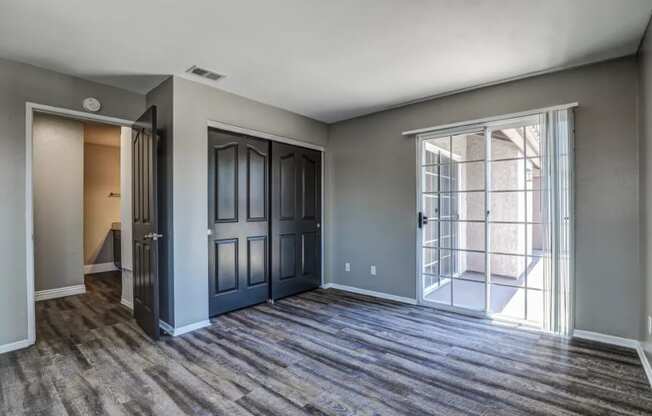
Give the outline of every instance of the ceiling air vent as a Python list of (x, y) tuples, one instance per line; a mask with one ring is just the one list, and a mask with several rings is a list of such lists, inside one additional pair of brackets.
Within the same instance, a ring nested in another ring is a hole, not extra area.
[(219, 74), (199, 67), (194, 65), (185, 72), (213, 81), (217, 81), (224, 77), (224, 75)]

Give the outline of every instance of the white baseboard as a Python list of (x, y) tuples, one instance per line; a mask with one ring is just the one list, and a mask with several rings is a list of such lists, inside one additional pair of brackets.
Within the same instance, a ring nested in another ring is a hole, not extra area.
[(84, 273), (86, 274), (105, 273), (103, 272), (117, 271), (118, 269), (112, 261), (108, 263), (103, 263), (84, 265)]
[(322, 288), (327, 289), (331, 288), (354, 293), (361, 294), (384, 299), (391, 300), (412, 305), (416, 305), (417, 303), (416, 299), (404, 297), (373, 291), (350, 286), (342, 285), (334, 283), (327, 283), (323, 285), (322, 284)]
[(625, 338), (594, 332), (582, 330), (573, 330), (573, 337), (614, 345), (628, 348), (637, 349), (640, 343), (637, 340)]
[(638, 354), (646, 374), (652, 388), (652, 368), (646, 354), (644, 349), (641, 343), (639, 342), (637, 349)]
[(85, 285), (83, 284), (81, 285), (77, 285), (39, 291), (35, 291), (35, 300), (40, 301), (57, 298), (75, 295), (84, 294), (86, 291)]
[(159, 321), (160, 328), (169, 334), (173, 336), (177, 336), (203, 328), (211, 325), (210, 320), (201, 321), (181, 327), (175, 328), (163, 321)]
[(0, 354), (5, 353), (16, 350), (22, 349), (30, 346), (34, 344), (34, 341), (27, 339), (3, 345), (0, 345)]
[(130, 301), (122, 297), (120, 302), (121, 304), (129, 309), (133, 310), (133, 302)]
[(612, 345), (635, 349), (636, 350), (651, 387), (652, 387), (652, 367), (651, 367), (641, 343), (637, 340), (619, 337), (589, 331), (579, 330), (573, 330), (573, 337), (594, 341), (600, 342)]

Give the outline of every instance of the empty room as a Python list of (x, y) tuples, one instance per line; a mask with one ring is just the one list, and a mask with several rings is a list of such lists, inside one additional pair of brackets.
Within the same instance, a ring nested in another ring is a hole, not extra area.
[(400, 1), (396, 0), (88, 1), (4, 0), (0, 10), (0, 415), (223, 415), (227, 416), (526, 415), (652, 415), (652, 214), (652, 107), (652, 0), (466, 0)]

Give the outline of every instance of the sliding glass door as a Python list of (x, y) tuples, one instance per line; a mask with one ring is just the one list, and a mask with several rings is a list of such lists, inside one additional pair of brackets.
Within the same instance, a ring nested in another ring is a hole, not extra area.
[[(571, 208), (567, 202), (564, 215), (560, 202), (571, 201), (569, 146), (564, 147), (564, 154), (558, 150), (564, 141), (558, 137), (560, 123), (552, 129), (555, 113), (551, 112), (454, 130), (432, 132), (419, 137), (418, 175), (419, 179), (419, 239), (419, 297), (421, 304), (524, 322), (540, 327), (546, 326), (552, 311), (560, 308), (552, 303), (569, 294), (561, 293), (554, 277), (555, 270), (562, 271), (570, 265), (558, 252), (570, 258), (570, 227), (561, 227), (569, 222)], [(566, 183), (565, 187), (554, 181)]]
[(491, 155), (488, 168), (491, 177), (488, 198), (490, 205), (488, 220), (488, 231), (490, 235), (489, 260), (490, 304), (489, 312), (497, 317), (529, 322), (540, 327), (543, 323), (542, 269), (544, 262), (542, 258), (547, 250), (542, 228), (541, 161), (541, 124), (538, 116), (528, 119), (501, 123), (487, 127)]
[(485, 244), (485, 140), (483, 129), (422, 140), (422, 164), (421, 168), (423, 212), (422, 216), (423, 292), (423, 298), (428, 302), (476, 311), (484, 311), (486, 307), (486, 293), (485, 276), (483, 272), (486, 255)]

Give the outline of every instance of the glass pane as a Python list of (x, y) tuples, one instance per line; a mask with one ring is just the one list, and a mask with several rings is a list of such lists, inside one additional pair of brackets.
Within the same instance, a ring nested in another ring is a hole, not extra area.
[(466, 280), (453, 279), (453, 306), (474, 310), (481, 311), (485, 309), (485, 283)]
[(543, 322), (543, 292), (538, 290), (527, 290), (527, 320), (534, 323), (539, 323), (539, 324)]
[(442, 163), (446, 163), (450, 154), (450, 136), (445, 136), (445, 137), (429, 139), (423, 142), (423, 164), (427, 164)]
[(485, 254), (483, 253), (470, 252), (466, 251), (455, 251), (455, 255), (454, 272), (451, 276), (458, 278), (469, 279), (481, 282), (485, 282)]
[(526, 160), (526, 189), (531, 190), (538, 190), (543, 189), (543, 184), (541, 160), (540, 158), (534, 158)]
[(525, 128), (526, 144), (527, 142), (526, 153), (526, 157), (536, 157), (542, 154), (540, 133), (540, 127), (539, 123), (534, 125), (526, 126)]
[(438, 162), (437, 154), (436, 152), (429, 149), (424, 145), (423, 150), (423, 154), (422, 165), (430, 165), (434, 164)]
[(440, 249), (439, 268), (439, 274), (442, 278), (446, 277), (450, 277), (454, 276), (455, 272), (456, 258), (456, 252), (449, 250), (444, 249)]
[(454, 234), (457, 230), (457, 227), (454, 226), (454, 224), (448, 221), (443, 221), (439, 223), (440, 234), (439, 237), (439, 247), (449, 249), (454, 248), (457, 243), (457, 235)]
[(525, 284), (525, 264), (526, 260), (525, 256), (509, 255), (490, 254), (491, 276), (492, 283), (506, 285), (523, 287)]
[(524, 132), (523, 128), (511, 128), (507, 129), (495, 130), (491, 132), (491, 160), (511, 159), (524, 157), (523, 149), (524, 147)]
[(438, 237), (439, 223), (436, 221), (431, 221), (424, 225), (422, 230), (423, 242), (423, 246), (435, 247), (439, 247)]
[(422, 192), (437, 192), (439, 188), (438, 187), (438, 174), (439, 166), (436, 165), (432, 166), (428, 166), (422, 167)]
[(453, 165), (449, 164), (444, 164), (442, 165), (438, 165), (439, 173), (439, 188), (441, 192), (449, 192), (458, 190), (457, 187), (457, 169)]
[(424, 143), (423, 152), (423, 156), (422, 165), (431, 165), (437, 163), (438, 163), (437, 152), (433, 151), (432, 150), (427, 148)]
[(444, 193), (439, 195), (440, 204), (439, 211), (439, 219), (447, 221), (454, 219), (455, 212), (457, 209), (456, 205), (457, 201), (457, 193)]
[(526, 245), (526, 229), (525, 224), (499, 224), (493, 223), (489, 225), (491, 234), (491, 245), (490, 249), (491, 253), (509, 254), (525, 255)]
[[(422, 252), (423, 272), (432, 275), (438, 275), (438, 249), (434, 248), (429, 248), (423, 247)], [(424, 274), (424, 278), (426, 277)]]
[(485, 223), (449, 221), (442, 221), (440, 224), (440, 247), (450, 249), (472, 250), (485, 251)]
[(484, 221), (485, 217), (485, 198), (484, 191), (478, 192), (465, 192), (452, 195), (457, 202), (453, 209), (453, 219), (461, 220)]
[(437, 220), (438, 210), (438, 199), (439, 199), (437, 194), (423, 194), (423, 212), (430, 220), (435, 221)]
[(452, 156), (454, 161), (458, 162), (476, 160), (485, 160), (485, 143), (484, 134), (480, 132), (475, 134), (467, 134), (452, 136)]
[(452, 287), (451, 280), (446, 278), (439, 279), (435, 278), (435, 283), (427, 288), (424, 288), (424, 292), (423, 296), (425, 300), (434, 302), (450, 306), (451, 304), (451, 295)]
[(544, 263), (545, 258), (537, 256), (538, 257), (528, 257), (528, 264), (527, 287), (541, 290), (543, 289), (544, 269), (545, 268)]
[(541, 255), (547, 251), (547, 246), (546, 239), (544, 233), (544, 228), (543, 224), (527, 224), (527, 255)]
[(543, 195), (542, 191), (527, 191), (526, 194), (526, 218), (527, 222), (541, 223), (543, 220)]
[(491, 284), (491, 311), (495, 314), (515, 319), (525, 319), (525, 289), (521, 288), (496, 285)]
[(451, 166), (452, 170), (448, 172), (452, 175), (453, 179), (449, 188), (445, 189), (442, 182), (441, 189), (443, 191), (476, 191), (485, 189), (485, 162), (469, 162), (467, 163), (456, 163), (452, 165), (441, 165), (444, 166)]
[(433, 276), (424, 274), (423, 273), (422, 278), (423, 287), (424, 289), (428, 287), (433, 283), (431, 281)]
[(490, 162), (491, 176), (491, 186), (490, 190), (498, 191), (511, 190), (524, 190), (526, 186), (525, 173), (525, 163), (524, 159), (519, 159), (517, 160), (510, 160)]
[(490, 221), (523, 222), (525, 222), (526, 216), (526, 196), (525, 192), (492, 192), (490, 196), (491, 200), (491, 208)]

